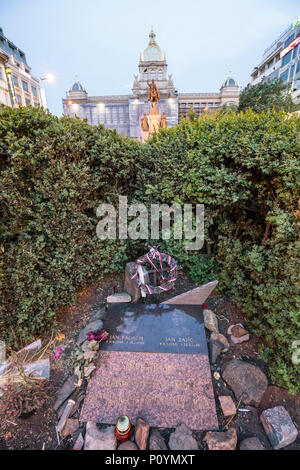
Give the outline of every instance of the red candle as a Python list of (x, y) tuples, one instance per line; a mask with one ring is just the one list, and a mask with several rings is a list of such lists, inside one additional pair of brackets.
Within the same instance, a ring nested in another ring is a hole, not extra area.
[(130, 422), (129, 417), (125, 415), (123, 415), (119, 417), (114, 431), (116, 439), (120, 442), (123, 442), (129, 440), (132, 430), (132, 426)]

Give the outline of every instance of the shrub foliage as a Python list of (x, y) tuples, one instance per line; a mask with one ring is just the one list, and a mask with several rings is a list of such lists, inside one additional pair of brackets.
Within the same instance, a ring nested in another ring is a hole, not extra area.
[(231, 295), (247, 315), (253, 331), (263, 338), (262, 355), (269, 363), (274, 379), (294, 392), (299, 390), (299, 366), (292, 362), (293, 344), (300, 337), (299, 296), (299, 119), (276, 111), (256, 114), (249, 110), (238, 114), (233, 112), (208, 115), (200, 119), (184, 120), (175, 128), (160, 131), (143, 145), (98, 126), (93, 127), (76, 119), (54, 117), (40, 109), (22, 108), (15, 110), (1, 107), (0, 114), (1, 194), (1, 252), (0, 277), (3, 294), (1, 298), (0, 336), (11, 343), (27, 340), (50, 329), (59, 308), (73, 302), (78, 288), (109, 273), (124, 269), (125, 261), (144, 252), (147, 241), (132, 240), (100, 241), (96, 236), (96, 208), (100, 202), (116, 202), (118, 195), (127, 195), (129, 201), (172, 203), (203, 203), (205, 207), (205, 244), (201, 253), (186, 252), (185, 241), (163, 240), (160, 247), (169, 251), (197, 282), (206, 282), (217, 276), (222, 291)]

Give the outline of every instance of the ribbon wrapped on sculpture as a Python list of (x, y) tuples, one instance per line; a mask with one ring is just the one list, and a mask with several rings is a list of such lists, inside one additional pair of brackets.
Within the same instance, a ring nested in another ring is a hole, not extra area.
[[(131, 277), (131, 279), (136, 281), (142, 292), (150, 294), (158, 294), (164, 291), (169, 291), (173, 287), (175, 282), (177, 278), (177, 265), (175, 259), (169, 255), (164, 253), (160, 253), (158, 249), (154, 247), (149, 246), (150, 249), (148, 253), (139, 258), (136, 262), (137, 267), (135, 273)], [(153, 286), (149, 284), (142, 283), (139, 276), (138, 267), (144, 264), (148, 262), (161, 277), (164, 282), (158, 286)], [(169, 272), (171, 276), (170, 278), (166, 278), (163, 271), (163, 264), (164, 262), (168, 264), (170, 268)], [(159, 260), (160, 265), (160, 269), (157, 268), (154, 263), (155, 260)]]

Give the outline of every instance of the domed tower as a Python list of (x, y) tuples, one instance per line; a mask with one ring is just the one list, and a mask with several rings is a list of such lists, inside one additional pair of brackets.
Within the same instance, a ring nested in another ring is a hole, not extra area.
[(226, 80), (222, 85), (220, 90), (220, 94), (221, 98), (220, 106), (224, 105), (224, 104), (228, 106), (234, 105), (238, 105), (240, 92), (240, 88), (237, 81), (232, 77), (231, 72), (229, 72), (229, 75)]
[(85, 107), (87, 102), (88, 96), (87, 92), (77, 78), (76, 78), (74, 83), (66, 93), (66, 97), (63, 101), (63, 106), (64, 114), (68, 115), (72, 117), (78, 116), (81, 120), (82, 119), (86, 118), (86, 109)]
[(87, 97), (87, 93), (86, 91), (80, 82), (76, 79), (75, 81), (67, 93), (67, 98), (71, 100), (74, 99), (74, 100), (81, 99), (86, 99)]
[(148, 93), (148, 89), (147, 81), (151, 81), (154, 80), (157, 85), (160, 92), (161, 98), (166, 98), (175, 96), (175, 91), (173, 81), (171, 75), (167, 76), (167, 67), (166, 56), (162, 51), (156, 41), (156, 36), (152, 26), (149, 36), (149, 41), (148, 45), (140, 55), (139, 68), (139, 76), (135, 76), (135, 80), (133, 86), (133, 94), (137, 97)]

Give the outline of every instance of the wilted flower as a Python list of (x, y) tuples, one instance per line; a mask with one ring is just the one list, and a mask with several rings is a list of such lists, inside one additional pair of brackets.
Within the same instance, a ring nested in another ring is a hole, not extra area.
[(104, 329), (103, 329), (96, 331), (87, 333), (87, 339), (90, 341), (94, 340), (100, 342), (106, 341), (109, 335), (107, 331)]
[(62, 348), (59, 347), (57, 350), (56, 354), (53, 355), (53, 358), (59, 358), (62, 352)]
[(65, 338), (65, 334), (61, 334), (58, 336), (56, 336), (56, 340), (59, 341), (60, 341)]

